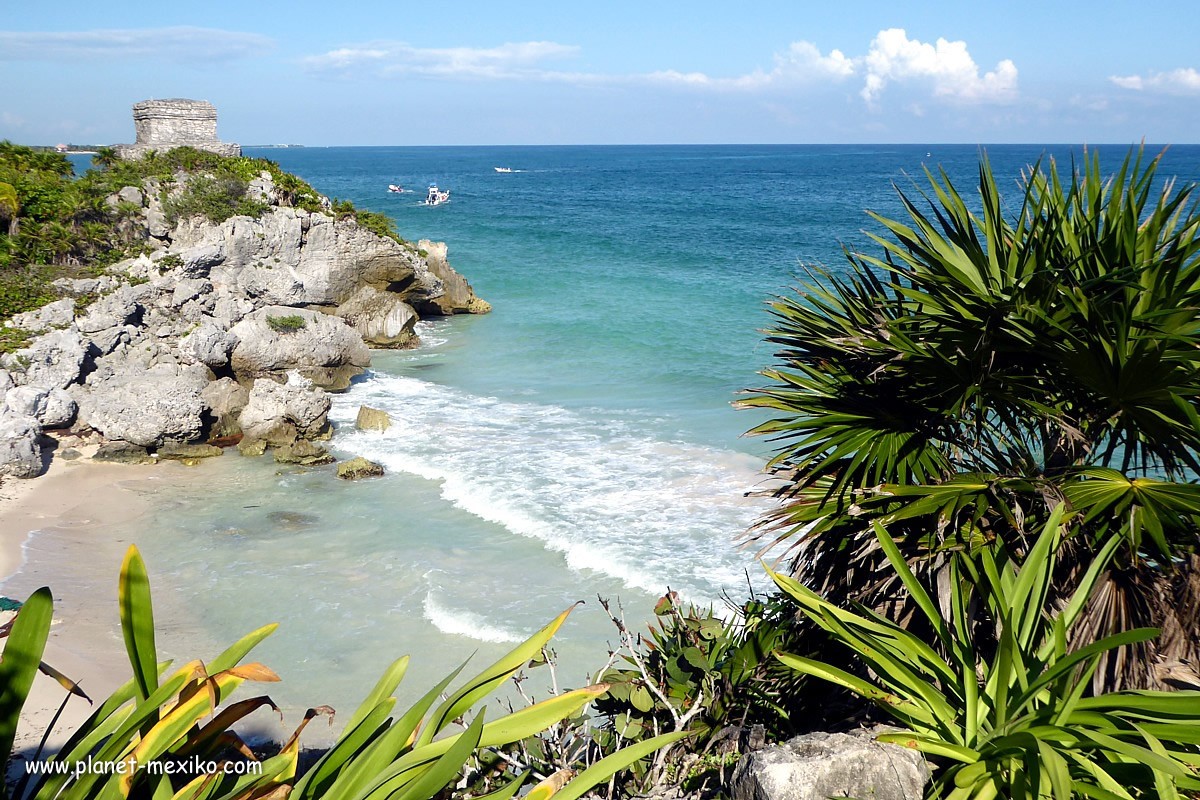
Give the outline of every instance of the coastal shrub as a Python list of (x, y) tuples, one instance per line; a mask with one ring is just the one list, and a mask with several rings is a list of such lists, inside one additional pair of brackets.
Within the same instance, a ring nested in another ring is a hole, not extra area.
[(635, 636), (614, 616), (624, 648), (619, 657), (598, 679), (612, 687), (594, 706), (606, 718), (595, 737), (602, 748), (616, 747), (622, 741), (637, 741), (669, 730), (689, 730), (688, 750), (697, 753), (717, 747), (723, 751), (738, 750), (752, 727), (758, 726), (773, 739), (782, 739), (798, 731), (790, 717), (807, 700), (797, 692), (799, 682), (791, 671), (781, 668), (771, 654), (791, 646), (789, 619), (796, 614), (796, 605), (780, 595), (750, 598), (725, 620), (711, 609), (682, 603), (673, 591), (660, 599), (653, 610), (657, 619), (642, 636)]
[(927, 173), (929, 193), (916, 197), (899, 192), (907, 217), (896, 221), (872, 214), (887, 235), (870, 235), (880, 255), (846, 251), (848, 275), (810, 268), (797, 293), (773, 302), (774, 325), (766, 339), (778, 347), (779, 364), (763, 373), (772, 383), (752, 391), (742, 404), (777, 412), (751, 433), (773, 437), (779, 446), (771, 463), (781, 504), (749, 536), (766, 549), (782, 544), (799, 579), (837, 602), (859, 600), (880, 608), (896, 591), (895, 580), (875, 579), (885, 562), (871, 526), (882, 520), (918, 571), (940, 570), (956, 549), (1002, 539), (1017, 542), (1036, 533), (1053, 504), (1064, 498), (1080, 513), (1079, 531), (1060, 558), (1056, 587), (1068, 595), (1094, 555), (1115, 538), (1122, 543), (1085, 612), (1087, 623), (1071, 629), (1081, 645), (1126, 627), (1155, 626), (1180, 634), (1130, 645), (1101, 663), (1095, 689), (1159, 685), (1155, 663), (1200, 658), (1200, 484), (1200, 329), (1193, 323), (1200, 298), (1200, 219), (1194, 184), (1176, 187), (1157, 178), (1158, 161), (1130, 152), (1114, 176), (1105, 176), (1094, 152), (1062, 179), (1054, 162), (1029, 167), (1016, 202), (1005, 202), (986, 158), (979, 166), (979, 197), (964, 201), (946, 174)]
[(1003, 542), (956, 551), (948, 562), (948, 615), (916, 576), (887, 531), (879, 524), (873, 529), (888, 564), (935, 635), (933, 646), (901, 625), (861, 605), (850, 611), (830, 602), (793, 579), (771, 573), (780, 588), (796, 600), (805, 615), (870, 669), (869, 680), (815, 659), (783, 654), (778, 658), (801, 673), (842, 687), (881, 707), (908, 731), (877, 738), (921, 751), (935, 763), (935, 779), (926, 796), (937, 798), (1112, 798), (1196, 796), (1200, 789), (1200, 691), (1119, 691), (1088, 696), (1088, 685), (1104, 654), (1124, 644), (1156, 637), (1157, 629), (1137, 629), (1107, 637), (1074, 652), (1066, 648), (1071, 629), (1085, 622), (1085, 609), (1120, 541), (1112, 537), (1098, 552), (1064, 603), (1054, 600), (1055, 563), (1065, 534), (1078, 534), (1077, 519), (1067, 519), (1061, 504), (1055, 509), (1020, 564), (1017, 551)]
[(180, 219), (199, 215), (217, 224), (233, 216), (242, 215), (256, 217), (268, 211), (269, 205), (246, 197), (247, 183), (238, 177), (215, 177), (204, 174), (191, 176), (182, 192), (171, 196), (163, 204), (163, 211), (169, 223), (173, 224)]
[(285, 316), (270, 316), (266, 317), (266, 323), (273, 331), (284, 334), (297, 332), (305, 327), (306, 321), (303, 316), (295, 315), (287, 315)]
[[(253, 697), (219, 708), (244, 681), (279, 681), (263, 664), (240, 662), (278, 626), (272, 624), (252, 632), (210, 662), (192, 661), (174, 671), (157, 659), (149, 583), (145, 566), (135, 547), (130, 547), (122, 567), (118, 593), (121, 627), (133, 678), (102, 703), (49, 762), (66, 765), (65, 770), (25, 771), (10, 793), (0, 781), (0, 798), (19, 800), (82, 800), (97, 797), (166, 797), (178, 800), (241, 800), (284, 796), (299, 800), (382, 800), (396, 797), (423, 800), (439, 797), (466, 772), (493, 771), (493, 783), (502, 783), (491, 800), (509, 800), (526, 782), (528, 771), (516, 776), (502, 750), (576, 714), (609, 687), (602, 684), (569, 691), (488, 722), (478, 704), (542, 651), (572, 611), (574, 605), (480, 673), (450, 691), (466, 662), (450, 673), (402, 714), (394, 714), (396, 691), (409, 665), (407, 655), (391, 664), (346, 723), (340, 738), (302, 775), (298, 775), (299, 735), (310, 720), (333, 710), (323, 706), (308, 710), (298, 728), (274, 755), (263, 761), (261, 772), (240, 775), (220, 769), (172, 784), (171, 775), (149, 771), (148, 762), (256, 758), (228, 727), (262, 707), (276, 708), (268, 696)], [(38, 669), (59, 680), (71, 693), (85, 697), (77, 685), (41, 661), (54, 610), (49, 588), (41, 588), (24, 603), (11, 627), (0, 664), (0, 754), (8, 764), (20, 713)], [(605, 757), (583, 768), (549, 776), (531, 789), (527, 798), (574, 800), (681, 736), (677, 733), (645, 740)], [(93, 762), (126, 762), (124, 771), (105, 774), (75, 767)], [(31, 757), (41, 758), (41, 747)]]
[(395, 230), (393, 220), (384, 214), (365, 210), (355, 210), (353, 215), (357, 224), (383, 238), (388, 238), (402, 245), (410, 245)]
[(0, 264), (0, 320), (7, 319), (15, 314), (34, 309), (54, 300), (56, 296), (49, 285), (43, 269), (12, 266), (5, 268)]

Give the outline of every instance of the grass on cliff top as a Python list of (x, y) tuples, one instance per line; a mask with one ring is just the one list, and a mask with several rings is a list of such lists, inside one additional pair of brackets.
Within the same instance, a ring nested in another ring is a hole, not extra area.
[[(170, 221), (197, 214), (217, 223), (237, 214), (258, 216), (267, 210), (267, 204), (245, 197), (248, 184), (264, 172), (270, 173), (281, 205), (344, 219), (350, 218), (377, 235), (391, 239), (411, 250), (415, 246), (401, 238), (386, 215), (355, 208), (349, 201), (336, 201), (329, 206), (311, 185), (265, 158), (227, 157), (187, 147), (149, 153), (137, 160), (119, 160), (111, 148), (101, 148), (92, 160), (95, 167), (76, 177), (72, 163), (62, 154), (0, 141), (0, 321), (56, 299), (58, 295), (50, 283), (61, 277), (102, 276), (113, 263), (149, 250), (141, 205), (123, 201), (111, 206), (107, 198), (127, 186), (142, 187), (149, 178), (157, 180), (164, 194), (164, 212)], [(189, 176), (183, 191), (169, 197), (181, 173)]]

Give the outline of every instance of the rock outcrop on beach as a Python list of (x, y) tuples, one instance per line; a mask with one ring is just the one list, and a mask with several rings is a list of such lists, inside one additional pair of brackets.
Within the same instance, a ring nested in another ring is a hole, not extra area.
[(196, 215), (168, 225), (163, 204), (192, 177), (180, 172), (168, 191), (154, 179), (116, 193), (114, 202), (139, 206), (146, 245), (142, 255), (116, 263), (102, 277), (58, 280), (54, 286), (63, 298), (5, 322), (32, 335), (27, 346), (0, 358), (0, 474), (31, 478), (44, 470), (42, 431), (70, 427), (70, 433), (100, 437), (112, 458), (171, 457), (190, 462), (214, 451), (181, 446), (213, 442), (253, 454), (275, 447), (281, 460), (309, 465), (331, 459), (321, 447), (297, 444), (329, 436), (327, 390), (342, 391), (370, 364), (370, 348), (412, 347), (418, 342), (415, 324), (422, 316), (486, 312), (490, 308), (447, 263), (445, 244), (422, 241), (420, 247), (368, 230), (350, 217), (281, 205), (271, 173), (265, 171), (248, 184), (247, 197), (269, 205), (259, 217), (235, 216), (216, 224)]

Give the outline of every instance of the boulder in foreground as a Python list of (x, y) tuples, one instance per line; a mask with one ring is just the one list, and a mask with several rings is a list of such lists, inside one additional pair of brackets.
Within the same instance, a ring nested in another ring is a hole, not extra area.
[(921, 800), (930, 771), (921, 753), (898, 745), (876, 742), (872, 731), (859, 731), (850, 734), (817, 732), (796, 737), (784, 743), (753, 752), (743, 758), (732, 777), (731, 797), (735, 800), (824, 800), (830, 797), (871, 798), (875, 800)]
[(337, 391), (348, 388), (351, 378), (363, 372), (370, 363), (370, 354), (359, 333), (340, 318), (307, 309), (278, 306), (267, 306), (251, 313), (235, 325), (230, 332), (237, 342), (230, 355), (230, 363), (235, 374), (242, 381), (265, 376), (283, 377), (286, 372), (295, 370), (321, 388)]
[(39, 440), (41, 430), (35, 418), (5, 410), (0, 412), (0, 475), (9, 475), (20, 478), (31, 478), (39, 475), (45, 470)]
[(338, 464), (337, 477), (346, 480), (356, 480), (369, 477), (378, 477), (384, 474), (383, 466), (360, 457)]
[(355, 423), (355, 427), (360, 430), (370, 430), (385, 431), (391, 426), (391, 419), (389, 415), (386, 411), (362, 405), (358, 411)]

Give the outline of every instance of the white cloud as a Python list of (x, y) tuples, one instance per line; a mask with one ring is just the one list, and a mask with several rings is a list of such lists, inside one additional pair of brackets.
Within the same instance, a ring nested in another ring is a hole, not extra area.
[(1110, 81), (1119, 87), (1131, 90), (1158, 92), (1176, 95), (1200, 95), (1200, 71), (1189, 67), (1163, 72), (1151, 73), (1147, 75), (1111, 76)]
[(302, 62), (311, 71), (347, 73), (364, 67), (382, 75), (411, 74), (442, 78), (526, 79), (578, 83), (648, 83), (713, 89), (746, 90), (848, 77), (855, 72), (855, 63), (836, 48), (824, 56), (811, 42), (798, 41), (774, 56), (771, 70), (758, 69), (735, 77), (712, 76), (702, 72), (683, 72), (673, 69), (631, 74), (607, 74), (546, 69), (545, 62), (577, 56), (581, 48), (547, 41), (507, 43), (491, 48), (418, 48), (402, 42), (374, 42), (336, 49), (304, 58)]
[(0, 31), (0, 60), (13, 61), (35, 60), (44, 61), (66, 61), (112, 59), (154, 59), (193, 62), (221, 61), (254, 56), (272, 48), (274, 44), (270, 38), (259, 34), (198, 27), (179, 26), (174, 27), (131, 29), (96, 29), (87, 31), (41, 32)]
[(768, 71), (760, 69), (735, 77), (714, 77), (702, 72), (683, 73), (673, 70), (659, 71), (637, 76), (629, 76), (632, 80), (643, 79), (653, 82), (719, 89), (762, 89), (768, 87), (832, 79), (836, 80), (848, 77), (855, 72), (855, 63), (836, 48), (824, 56), (815, 45), (806, 41), (798, 41), (791, 44), (786, 51), (774, 55), (774, 67)]
[(973, 103), (998, 103), (1009, 102), (1016, 98), (1018, 69), (1010, 59), (999, 61), (994, 70), (981, 75), (979, 68), (971, 56), (964, 41), (949, 41), (940, 37), (934, 45), (909, 38), (904, 29), (893, 28), (878, 32), (863, 60), (866, 76), (861, 95), (868, 104), (875, 104), (889, 82), (932, 81), (934, 96), (958, 102)]
[(543, 78), (553, 75), (538, 66), (542, 62), (576, 55), (580, 48), (546, 41), (506, 43), (493, 48), (420, 48), (399, 42), (377, 42), (355, 47), (341, 48), (305, 58), (303, 64), (313, 71), (331, 70), (340, 72), (363, 66), (372, 67), (384, 74), (412, 74), (446, 78), (490, 78), (494, 79)]
[[(939, 39), (932, 45), (909, 39), (903, 29), (880, 30), (864, 56), (850, 57), (837, 48), (824, 53), (809, 41), (797, 41), (772, 56), (772, 66), (733, 76), (720, 76), (698, 71), (666, 69), (643, 73), (602, 73), (549, 69), (546, 62), (571, 58), (580, 54), (579, 47), (544, 41), (509, 43), (489, 48), (418, 48), (402, 42), (373, 42), (331, 50), (302, 60), (310, 71), (349, 74), (364, 70), (379, 76), (416, 75), (439, 78), (540, 80), (585, 84), (651, 84), (703, 90), (738, 91), (762, 91), (817, 84), (826, 85), (864, 74), (863, 99), (874, 105), (889, 83), (921, 82), (932, 83), (934, 97), (958, 103), (1002, 103), (1014, 100), (1017, 90), (1017, 67), (1007, 58), (982, 76), (964, 42)], [(924, 106), (912, 104), (913, 113), (924, 113)]]

